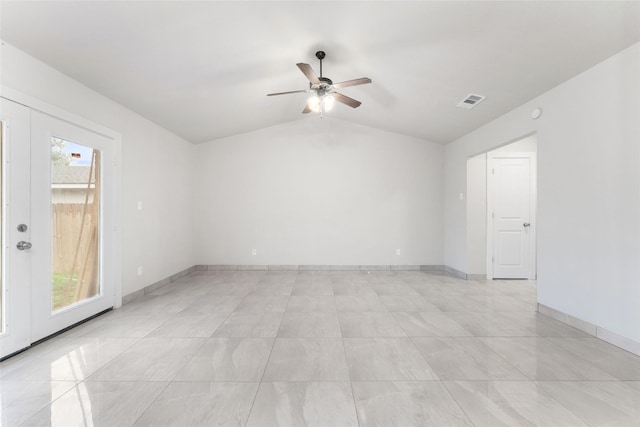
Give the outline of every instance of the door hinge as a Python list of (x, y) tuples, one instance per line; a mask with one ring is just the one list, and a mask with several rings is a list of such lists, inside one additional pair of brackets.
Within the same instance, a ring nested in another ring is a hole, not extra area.
[(492, 168), (492, 172), (491, 172), (493, 176), (495, 174), (495, 170), (496, 169)]
[(492, 219), (495, 219), (495, 214), (496, 213), (492, 212)]
[(492, 263), (496, 262), (495, 261), (493, 256), (492, 259)]

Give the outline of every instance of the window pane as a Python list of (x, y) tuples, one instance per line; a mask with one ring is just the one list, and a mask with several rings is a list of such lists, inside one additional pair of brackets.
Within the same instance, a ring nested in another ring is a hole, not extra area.
[(76, 143), (53, 137), (51, 141), (51, 165), (52, 175), (51, 179), (52, 227), (52, 311), (56, 311), (100, 294), (100, 267), (99, 263), (100, 231), (100, 151)]

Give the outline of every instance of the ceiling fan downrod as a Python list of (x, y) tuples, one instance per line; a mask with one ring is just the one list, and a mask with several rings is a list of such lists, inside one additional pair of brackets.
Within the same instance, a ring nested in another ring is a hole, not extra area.
[(320, 74), (318, 78), (318, 79), (321, 83), (325, 84), (320, 86), (322, 87), (327, 87), (333, 85), (333, 84), (332, 80), (323, 76), (323, 60), (327, 54), (323, 51), (321, 50), (316, 52), (315, 56), (319, 59), (320, 65)]
[(320, 50), (315, 53), (315, 56), (319, 59), (320, 63), (320, 78), (324, 77), (323, 76), (322, 67), (322, 61), (325, 57), (326, 55), (324, 51)]

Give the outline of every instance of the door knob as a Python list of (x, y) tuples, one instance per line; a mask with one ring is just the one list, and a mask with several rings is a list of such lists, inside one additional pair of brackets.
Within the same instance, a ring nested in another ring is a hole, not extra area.
[(33, 245), (29, 242), (23, 241), (19, 241), (16, 246), (18, 250), (23, 250), (30, 249), (32, 246)]
[(530, 227), (530, 223), (526, 222), (522, 224), (524, 225), (522, 226), (526, 227)]

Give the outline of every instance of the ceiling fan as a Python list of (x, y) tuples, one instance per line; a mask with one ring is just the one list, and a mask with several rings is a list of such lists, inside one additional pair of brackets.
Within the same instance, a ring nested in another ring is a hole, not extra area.
[(332, 80), (322, 75), (322, 61), (326, 55), (324, 51), (317, 51), (315, 55), (320, 60), (320, 77), (317, 76), (310, 65), (305, 63), (300, 63), (296, 64), (309, 81), (309, 89), (266, 94), (269, 96), (273, 96), (297, 93), (314, 93), (301, 113), (320, 112), (322, 117), (323, 111), (329, 111), (337, 101), (353, 108), (359, 107), (361, 102), (337, 92), (336, 89), (340, 89), (352, 86), (371, 83), (371, 79), (365, 77), (333, 84)]

